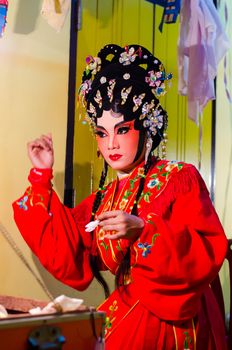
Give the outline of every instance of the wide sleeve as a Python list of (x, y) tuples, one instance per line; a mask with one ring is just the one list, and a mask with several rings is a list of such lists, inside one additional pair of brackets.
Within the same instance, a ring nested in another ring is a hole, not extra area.
[(221, 224), (209, 197), (206, 187), (200, 175), (192, 165), (186, 165), (182, 170), (172, 176), (163, 192), (148, 205), (144, 213), (145, 227), (139, 241), (134, 244), (135, 258), (134, 266), (132, 270), (132, 279), (137, 280), (137, 285), (143, 286), (142, 291), (136, 289), (136, 284), (132, 284), (130, 288), (146, 307), (156, 314), (159, 318), (169, 320), (179, 320), (194, 317), (199, 307), (201, 297), (217, 274), (223, 262), (227, 248), (227, 240)]
[(51, 184), (52, 172), (50, 169), (37, 169), (33, 168), (30, 173), (29, 178), (31, 185), (21, 197), (13, 203), (14, 218), (20, 232), (23, 237), (33, 252), (39, 259), (42, 265), (56, 278), (62, 282), (76, 289), (81, 290), (85, 289), (89, 285), (93, 278), (89, 262), (89, 257), (91, 246), (91, 237), (89, 233), (85, 232), (84, 227), (90, 217), (93, 196), (90, 196), (74, 209), (70, 209), (64, 206), (60, 201)]

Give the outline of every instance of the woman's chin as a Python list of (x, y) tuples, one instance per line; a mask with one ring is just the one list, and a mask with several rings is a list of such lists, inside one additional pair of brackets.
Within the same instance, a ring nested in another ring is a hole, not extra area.
[(130, 173), (133, 168), (135, 167), (134, 164), (123, 164), (118, 161), (119, 162), (114, 162), (110, 161), (109, 163), (108, 161), (108, 165), (112, 168), (110, 169), (114, 170), (118, 172), (125, 173)]

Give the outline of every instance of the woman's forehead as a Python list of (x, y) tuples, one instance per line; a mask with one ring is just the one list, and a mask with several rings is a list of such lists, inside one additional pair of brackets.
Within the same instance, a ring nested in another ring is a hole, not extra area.
[(105, 128), (112, 127), (116, 126), (115, 125), (124, 121), (124, 116), (121, 114), (112, 112), (110, 109), (110, 111), (106, 111), (104, 110), (101, 117), (99, 118), (97, 118), (97, 126), (101, 126)]

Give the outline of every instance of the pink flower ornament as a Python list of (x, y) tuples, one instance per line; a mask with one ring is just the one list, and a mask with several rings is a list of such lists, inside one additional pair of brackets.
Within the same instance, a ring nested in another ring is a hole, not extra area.
[(86, 73), (87, 75), (90, 71), (95, 75), (99, 70), (100, 72), (101, 66), (101, 59), (99, 57), (95, 57), (89, 56), (86, 59), (87, 66), (86, 67)]

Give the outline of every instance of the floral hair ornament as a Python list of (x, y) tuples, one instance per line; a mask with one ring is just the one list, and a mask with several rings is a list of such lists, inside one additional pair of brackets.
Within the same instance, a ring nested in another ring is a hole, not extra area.
[(142, 107), (142, 113), (140, 117), (141, 120), (144, 120), (143, 123), (144, 128), (147, 129), (148, 134), (151, 135), (155, 136), (160, 129), (162, 129), (164, 122), (164, 117), (160, 109), (159, 108), (160, 104), (158, 104), (154, 109), (155, 105), (153, 99), (150, 104), (146, 101)]
[(125, 73), (123, 76), (123, 79), (126, 80), (130, 79), (130, 74), (129, 73)]
[(128, 46), (125, 46), (125, 51), (120, 54), (119, 62), (123, 64), (124, 65), (129, 65), (133, 62), (134, 62), (137, 56), (139, 56), (141, 59), (142, 51), (141, 47), (140, 46), (136, 52), (134, 47), (129, 48)]
[(152, 91), (157, 98), (166, 94), (166, 87), (164, 82), (166, 81), (170, 81), (172, 78), (172, 73), (166, 74), (164, 70), (163, 65), (160, 65), (160, 71), (154, 72), (154, 70), (152, 70), (148, 72), (148, 76), (145, 77), (145, 81), (150, 87), (154, 87), (154, 89), (152, 89)]
[(100, 83), (103, 84), (107, 82), (107, 80), (105, 76), (102, 76), (100, 80)]
[[(89, 126), (92, 131), (95, 132), (96, 128), (96, 124), (93, 119), (94, 118), (92, 118), (87, 114), (86, 113), (84, 120), (86, 124), (87, 122)], [(90, 113), (91, 113), (89, 110), (87, 111)], [(93, 107), (95, 108), (94, 105)]]
[(101, 61), (100, 57), (94, 57), (89, 55), (89, 56), (86, 57), (86, 61), (87, 65), (85, 69), (87, 75), (88, 73), (89, 75), (89, 71), (90, 72), (95, 75), (99, 70), (100, 72), (101, 66)]
[[(101, 69), (101, 61), (100, 57), (94, 57), (90, 55), (86, 57), (86, 65), (85, 72), (87, 76), (88, 76), (90, 72), (93, 76), (94, 75)], [(82, 82), (78, 91), (78, 95), (81, 96), (82, 105), (85, 106), (85, 102), (86, 96), (89, 92), (91, 90), (92, 80), (91, 78), (88, 79)], [(105, 80), (104, 82), (106, 82), (106, 77)], [(102, 82), (100, 83), (103, 83), (103, 79)]]
[(91, 79), (84, 81), (80, 86), (78, 91), (78, 95), (80, 98), (83, 106), (85, 107), (85, 100), (86, 94), (88, 94), (89, 90), (90, 92), (92, 82)]
[(90, 108), (86, 111), (88, 112), (95, 117), (97, 116), (96, 109), (94, 105), (90, 102), (89, 107)]
[(134, 112), (139, 108), (142, 103), (142, 101), (144, 98), (146, 94), (144, 93), (140, 94), (137, 98), (137, 95), (133, 96), (133, 100), (134, 104), (133, 111)]
[(143, 125), (145, 128), (149, 130), (152, 135), (155, 136), (159, 130), (160, 129), (163, 127), (164, 121), (163, 115), (161, 113), (158, 109), (154, 109), (151, 113), (149, 113), (146, 120), (144, 120)]
[[(94, 98), (95, 102), (99, 105), (99, 108), (102, 108), (102, 98), (101, 94), (99, 90), (97, 90), (96, 96)], [(95, 111), (96, 113), (96, 108)]]
[(144, 103), (142, 107), (142, 114), (140, 116), (140, 120), (146, 118), (147, 116), (154, 107), (155, 106), (154, 101), (153, 99), (150, 104), (147, 102)]
[(113, 98), (113, 91), (116, 83), (115, 79), (111, 79), (109, 82), (109, 86), (107, 88), (107, 94), (110, 102), (112, 102)]
[(125, 104), (129, 94), (130, 94), (131, 90), (132, 90), (132, 86), (131, 86), (127, 88), (124, 87), (121, 91), (121, 98), (122, 100), (121, 104), (123, 105)]

